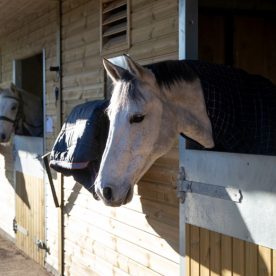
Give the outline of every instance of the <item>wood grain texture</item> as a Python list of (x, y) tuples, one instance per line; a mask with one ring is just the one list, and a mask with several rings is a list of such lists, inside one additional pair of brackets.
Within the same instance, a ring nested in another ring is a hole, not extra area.
[(272, 275), (272, 253), (271, 249), (262, 246), (258, 246), (258, 275), (260, 276), (265, 276), (263, 275), (270, 276)]
[[(13, 80), (13, 60), (26, 58), (42, 52), (43, 47), (45, 49), (46, 67), (46, 114), (53, 116), (54, 126), (54, 132), (47, 134), (46, 141), (46, 151), (50, 149), (59, 130), (55, 125), (56, 119), (56, 110), (53, 92), (56, 85), (56, 74), (49, 71), (49, 66), (56, 66), (56, 45), (57, 23), (57, 1), (37, 1), (21, 0), (17, 2), (1, 1), (5, 8), (0, 8), (0, 21), (5, 20), (4, 24), (0, 23), (0, 38), (2, 61), (2, 78), (1, 87), (8, 87)], [(4, 192), (8, 202), (3, 201), (0, 196), (0, 207), (11, 210), (10, 215), (2, 216), (0, 210), (0, 228), (7, 229), (12, 233), (12, 219), (19, 214), (24, 224), (29, 228), (32, 233), (37, 231), (37, 236), (43, 236), (47, 230), (47, 246), (50, 248), (51, 254), (46, 256), (46, 262), (53, 266), (54, 269), (57, 270), (58, 257), (57, 252), (57, 215), (53, 210), (51, 194), (47, 195), (50, 191), (46, 189), (45, 201), (38, 202), (34, 202), (32, 207), (35, 211), (31, 213), (34, 217), (43, 217), (45, 220), (45, 213), (39, 208), (47, 208), (47, 214), (53, 213), (47, 217), (47, 227), (45, 230), (45, 223), (41, 225), (42, 229), (30, 222), (28, 216), (30, 213), (29, 208), (23, 206), (22, 209), (15, 207), (16, 202), (19, 198), (15, 199), (16, 188), (15, 184), (12, 154), (12, 147), (8, 146), (4, 150), (0, 149), (3, 159), (0, 163), (0, 169), (1, 187), (0, 195)], [(18, 234), (19, 239), (18, 244), (23, 248), (28, 248), (30, 256), (35, 259), (40, 258), (36, 248), (32, 247), (34, 242), (29, 239), (28, 241), (24, 240), (22, 234)], [(33, 197), (37, 191), (34, 181), (32, 183), (35, 187), (24, 193), (30, 192)], [(18, 185), (16, 189), (20, 189)], [(44, 261), (40, 265), (44, 265)], [(19, 192), (25, 192), (21, 190)]]
[(251, 243), (246, 242), (241, 240), (201, 228), (195, 226), (187, 225), (186, 228), (186, 267), (187, 275), (200, 276), (210, 275), (233, 276), (233, 275), (240, 276), (262, 276), (266, 275), (271, 276), (276, 275), (276, 255), (274, 250)]
[(221, 235), (218, 233), (214, 232), (210, 232), (210, 274), (211, 276), (215, 276), (220, 275), (221, 267)]
[(232, 238), (228, 236), (222, 235), (221, 236), (221, 275), (224, 276), (232, 276), (232, 249), (233, 251), (232, 242)]
[[(131, 275), (177, 275), (179, 268), (178, 241), (179, 229), (178, 202), (175, 183), (178, 170), (178, 150), (175, 146), (169, 153), (158, 161), (135, 188), (135, 194), (132, 202), (122, 208), (111, 208), (103, 206), (101, 202), (96, 202), (84, 188), (79, 188), (71, 179), (65, 178), (65, 270), (67, 274), (74, 273), (109, 275), (111, 270), (117, 275), (123, 275), (127, 273)], [(64, 119), (75, 105), (86, 101), (104, 97), (104, 71), (102, 65), (99, 38), (100, 10), (100, 1), (84, 1), (76, 7), (72, 3), (72, 9), (67, 0), (62, 3), (67, 8), (64, 15), (63, 67), (64, 76), (63, 81), (63, 117)], [(132, 0), (129, 12), (130, 18), (130, 47), (128, 53), (135, 59), (142, 60), (143, 64), (150, 63), (155, 59), (164, 60), (168, 56), (177, 58), (177, 1), (164, 1), (144, 1), (142, 6), (137, 2)], [(144, 12), (152, 14), (153, 21), (146, 25), (144, 23), (145, 17), (141, 16)], [(115, 50), (105, 53), (106, 57), (119, 55), (127, 52)]]
[(35, 241), (40, 240), (45, 241), (45, 214), (44, 193), (44, 189), (43, 180), (36, 177), (27, 176), (22, 173), (17, 172), (16, 175), (16, 219), (17, 223), (27, 231), (27, 235), (23, 233), (19, 230), (16, 235), (16, 245), (31, 258), (41, 265), (44, 266), (45, 251), (37, 248)]
[[(178, 168), (178, 150), (175, 146), (167, 155), (157, 161), (135, 188), (134, 200), (126, 207), (110, 209), (93, 200), (91, 195), (82, 188), (77, 188), (71, 178), (65, 178), (65, 209), (64, 213), (65, 249), (65, 275), (139, 275), (177, 275), (179, 267), (178, 242), (179, 231), (178, 218), (178, 202), (175, 184)], [(89, 100), (104, 98), (104, 71), (101, 65), (101, 58), (99, 38), (100, 8), (98, 0), (82, 0), (78, 1), (62, 0), (63, 13), (62, 30), (63, 90), (62, 115), (64, 120), (74, 106)], [(186, 271), (188, 276), (211, 275), (276, 275), (276, 254), (269, 249), (260, 247), (194, 226), (186, 225)], [(1, 86), (9, 85), (12, 78), (12, 59), (31, 56), (46, 47), (46, 85), (47, 93), (46, 113), (54, 118), (54, 132), (46, 136), (46, 149), (50, 150), (58, 132), (54, 90), (56, 83), (56, 75), (49, 71), (49, 66), (56, 64), (56, 7), (53, 0), (47, 7), (38, 3), (30, 7), (31, 0), (22, 0), (26, 9), (30, 8), (30, 17), (23, 18), (16, 8), (10, 16), (18, 15), (18, 19), (10, 24), (1, 24), (0, 30), (10, 31), (3, 41), (0, 36), (3, 74)], [(161, 0), (159, 1), (137, 0), (131, 2), (129, 32), (129, 55), (145, 64), (178, 57), (178, 1)], [(269, 76), (273, 76), (276, 66), (268, 66), (268, 60), (274, 60), (271, 49), (275, 48), (273, 37), (274, 23), (263, 27), (258, 26), (255, 32), (264, 32), (263, 39), (266, 45), (260, 42), (252, 46), (254, 33), (244, 36), (246, 30), (256, 25), (258, 20), (246, 19), (236, 19), (239, 29), (234, 38), (240, 40), (237, 44), (236, 65), (256, 69), (255, 64), (251, 64), (246, 56), (257, 51), (265, 53), (265, 60), (258, 61), (262, 70)], [(11, 149), (0, 147), (4, 156), (0, 155), (0, 167), (5, 183), (1, 186), (0, 203), (1, 228), (10, 229), (13, 212), (3, 214), (6, 206), (14, 206), (12, 202), (13, 190), (13, 170)], [(54, 267), (58, 267), (58, 227), (57, 214), (48, 191), (46, 187), (47, 223), (47, 241), (52, 254), (47, 256), (47, 262)], [(206, 18), (202, 22), (210, 24), (211, 33), (202, 26), (202, 31), (208, 39), (217, 40), (218, 49), (210, 49), (211, 45), (207, 43), (208, 49), (203, 53), (207, 57), (219, 62), (224, 59), (224, 31), (221, 25), (222, 19), (218, 17), (211, 22)], [(38, 226), (28, 220), (30, 209), (23, 204), (22, 208), (16, 208), (16, 214), (22, 218), (22, 223), (33, 233), (37, 230)], [(39, 254), (30, 241), (19, 236), (17, 245), (22, 248), (28, 248), (30, 256), (39, 259)], [(41, 203), (29, 201), (30, 206), (37, 210), (32, 216), (42, 216)], [(108, 53), (107, 57), (115, 56), (126, 52), (117, 50)], [(12, 5), (11, 1), (1, 1), (0, 8), (2, 4)], [(44, 229), (38, 228), (38, 237), (44, 233)], [(36, 190), (27, 188), (27, 192), (34, 194)], [(23, 194), (22, 186), (18, 186), (18, 192)]]
[(191, 275), (199, 275), (200, 271), (200, 264), (198, 261), (200, 257), (200, 233), (199, 228), (192, 225), (191, 224), (190, 237), (190, 259), (191, 257), (190, 264), (191, 267), (190, 270)]
[(250, 243), (246, 243), (245, 246), (245, 275), (248, 276), (257, 276), (258, 274), (258, 246), (254, 244)]
[(203, 228), (200, 228), (200, 270), (200, 275), (205, 276), (209, 276), (210, 258), (210, 234), (208, 230)]

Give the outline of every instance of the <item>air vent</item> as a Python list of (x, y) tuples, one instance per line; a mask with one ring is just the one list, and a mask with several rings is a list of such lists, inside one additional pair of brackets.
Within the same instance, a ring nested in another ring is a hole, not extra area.
[(115, 52), (129, 48), (129, 0), (101, 0), (101, 51), (104, 53), (110, 53)]

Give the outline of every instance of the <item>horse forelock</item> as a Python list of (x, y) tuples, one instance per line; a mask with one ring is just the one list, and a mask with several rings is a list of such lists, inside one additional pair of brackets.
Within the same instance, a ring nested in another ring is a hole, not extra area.
[(112, 96), (110, 102), (110, 104), (107, 109), (107, 112), (110, 117), (113, 112), (118, 112), (118, 111), (123, 109), (127, 109), (130, 103), (132, 102), (137, 103), (142, 101), (146, 99), (145, 98), (139, 87), (139, 83), (138, 80), (132, 77), (132, 78), (127, 80), (123, 79), (114, 86)]
[(14, 93), (14, 92), (11, 91), (10, 88), (2, 89), (0, 87), (0, 97), (4, 98), (7, 97), (13, 97), (17, 99), (19, 99), (19, 95)]

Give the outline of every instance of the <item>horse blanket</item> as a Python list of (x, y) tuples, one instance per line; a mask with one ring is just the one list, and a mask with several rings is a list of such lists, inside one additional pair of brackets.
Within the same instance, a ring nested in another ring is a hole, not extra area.
[(276, 155), (276, 86), (269, 80), (260, 76), (250, 74), (240, 69), (237, 69), (223, 65), (211, 64), (206, 62), (187, 60), (187, 64), (191, 67), (200, 79), (202, 86), (208, 114), (211, 121), (216, 150), (233, 152), (272, 155)]
[(107, 100), (99, 100), (85, 103), (77, 106), (72, 110), (62, 128), (55, 142), (50, 155), (50, 167), (66, 176), (73, 176), (74, 179), (81, 184), (96, 197), (93, 184), (100, 166), (101, 159), (105, 146), (107, 138), (109, 126), (109, 121), (105, 111), (109, 103)]

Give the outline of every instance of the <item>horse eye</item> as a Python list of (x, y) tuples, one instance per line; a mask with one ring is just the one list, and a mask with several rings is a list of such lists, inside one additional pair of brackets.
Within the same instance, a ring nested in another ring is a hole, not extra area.
[(139, 123), (143, 121), (145, 116), (146, 115), (139, 114), (135, 114), (131, 116), (130, 120), (130, 124), (135, 123)]
[(12, 111), (15, 111), (17, 109), (17, 105), (13, 105), (11, 108)]

